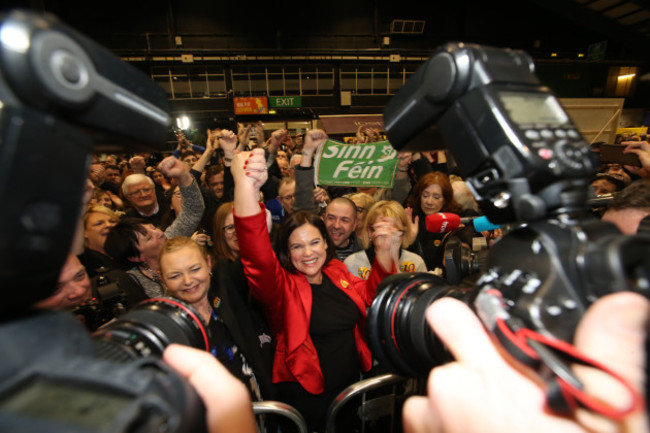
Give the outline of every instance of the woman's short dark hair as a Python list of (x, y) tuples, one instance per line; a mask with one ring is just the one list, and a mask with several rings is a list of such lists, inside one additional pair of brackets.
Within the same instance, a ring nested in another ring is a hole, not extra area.
[(139, 257), (141, 252), (138, 249), (138, 241), (137, 232), (145, 236), (147, 232), (144, 226), (148, 224), (146, 220), (139, 218), (126, 218), (110, 229), (105, 242), (105, 252), (116, 261), (124, 265), (133, 266), (135, 263), (128, 258)]
[(336, 248), (328, 234), (325, 224), (321, 218), (313, 212), (304, 210), (294, 212), (287, 216), (283, 221), (279, 228), (277, 240), (277, 252), (278, 258), (282, 267), (291, 272), (295, 272), (296, 270), (292, 262), (289, 247), (289, 238), (294, 230), (306, 224), (312, 225), (317, 228), (326, 243), (327, 247), (325, 263), (327, 264), (331, 260), (336, 258)]

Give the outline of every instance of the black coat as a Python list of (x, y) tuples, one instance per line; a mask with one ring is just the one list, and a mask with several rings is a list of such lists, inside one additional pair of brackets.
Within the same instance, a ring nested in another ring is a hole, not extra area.
[(213, 269), (213, 275), (209, 298), (211, 304), (230, 332), (234, 342), (243, 353), (254, 372), (264, 400), (272, 400), (275, 396), (274, 387), (272, 381), (272, 372), (274, 349), (275, 342), (271, 340), (272, 334), (261, 310), (249, 296), (249, 289), (241, 262), (219, 259)]

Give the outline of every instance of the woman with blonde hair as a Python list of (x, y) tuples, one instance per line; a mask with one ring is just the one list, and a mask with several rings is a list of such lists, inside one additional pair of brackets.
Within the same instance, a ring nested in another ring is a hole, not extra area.
[(266, 361), (259, 356), (261, 342), (257, 335), (250, 331), (250, 325), (246, 318), (246, 310), (239, 307), (227, 293), (222, 298), (214, 298), (210, 294), (214, 281), (211, 260), (205, 249), (188, 237), (180, 236), (167, 240), (160, 251), (159, 262), (161, 279), (165, 290), (165, 294), (181, 300), (190, 305), (196, 310), (209, 329), (209, 341), (211, 353), (235, 376), (247, 386), (254, 400), (271, 399), (271, 395), (265, 392), (261, 382), (271, 382), (271, 360)]
[(373, 196), (369, 194), (361, 192), (357, 192), (349, 195), (349, 198), (355, 203), (357, 211), (357, 226), (356, 231), (357, 237), (361, 236), (363, 229), (364, 224), (366, 219), (368, 215), (368, 212), (371, 207), (376, 201)]
[(79, 260), (85, 266), (88, 273), (91, 278), (99, 273), (97, 271), (100, 267), (104, 267), (110, 270), (127, 270), (124, 266), (112, 259), (105, 250), (106, 239), (111, 229), (119, 222), (120, 216), (118, 213), (107, 207), (103, 206), (93, 206), (88, 209), (84, 216), (84, 252), (79, 256)]
[(395, 201), (382, 200), (374, 204), (369, 210), (361, 231), (359, 238), (365, 250), (359, 251), (349, 256), (344, 262), (350, 272), (362, 278), (367, 279), (370, 273), (375, 253), (371, 239), (374, 232), (380, 228), (386, 226), (402, 233), (401, 249), (396, 267), (401, 272), (428, 272), (423, 259), (418, 255), (405, 249), (413, 243), (417, 234), (402, 205)]

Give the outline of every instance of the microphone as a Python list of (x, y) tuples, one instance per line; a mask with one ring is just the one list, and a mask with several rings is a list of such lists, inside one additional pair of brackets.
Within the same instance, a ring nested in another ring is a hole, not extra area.
[(444, 213), (440, 212), (426, 216), (425, 223), (427, 230), (434, 233), (446, 233), (457, 229), (462, 224), (466, 225), (471, 224), (477, 232), (493, 230), (501, 227), (499, 225), (495, 225), (488, 220), (486, 216), (472, 217), (466, 217), (462, 218), (458, 215), (453, 213)]

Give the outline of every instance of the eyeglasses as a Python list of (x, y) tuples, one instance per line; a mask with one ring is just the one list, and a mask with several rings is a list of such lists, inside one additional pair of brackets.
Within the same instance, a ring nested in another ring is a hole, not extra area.
[(234, 224), (230, 224), (223, 227), (222, 228), (222, 232), (223, 230), (224, 234), (231, 235), (235, 232), (235, 228)]
[(126, 195), (129, 197), (139, 195), (143, 195), (141, 194), (147, 195), (153, 192), (153, 187), (146, 187), (135, 191), (131, 192)]
[(281, 199), (289, 201), (294, 199), (295, 197), (295, 196), (293, 193), (292, 195), (280, 196)]

